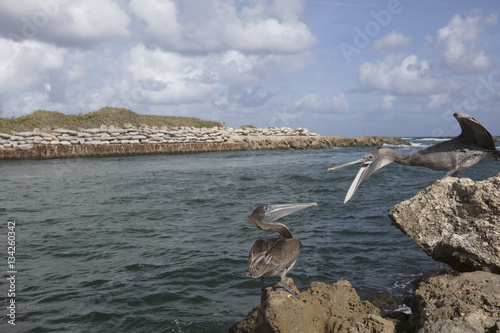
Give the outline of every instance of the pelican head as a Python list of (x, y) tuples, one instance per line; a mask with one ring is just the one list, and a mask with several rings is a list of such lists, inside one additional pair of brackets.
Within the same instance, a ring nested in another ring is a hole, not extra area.
[(278, 224), (275, 221), (285, 216), (296, 212), (312, 206), (317, 206), (317, 203), (297, 203), (295, 204), (285, 204), (263, 205), (257, 207), (248, 218), (251, 225), (256, 227), (262, 230), (264, 225), (274, 225)]
[(344, 203), (347, 203), (354, 194), (359, 186), (367, 179), (376, 171), (386, 165), (395, 161), (399, 155), (393, 150), (388, 148), (379, 147), (377, 150), (367, 153), (363, 158), (344, 164), (334, 167), (328, 169), (329, 172), (335, 170), (352, 165), (358, 164), (362, 164), (362, 165), (350, 187), (347, 193), (345, 198)]

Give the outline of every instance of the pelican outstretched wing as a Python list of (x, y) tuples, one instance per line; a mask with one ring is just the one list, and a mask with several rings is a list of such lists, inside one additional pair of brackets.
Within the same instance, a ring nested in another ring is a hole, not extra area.
[(468, 115), (459, 113), (454, 113), (454, 117), (456, 118), (460, 125), (462, 131), (459, 138), (465, 142), (478, 145), (487, 150), (496, 150), (495, 144), (492, 136), (488, 130), (478, 121), (472, 117)]

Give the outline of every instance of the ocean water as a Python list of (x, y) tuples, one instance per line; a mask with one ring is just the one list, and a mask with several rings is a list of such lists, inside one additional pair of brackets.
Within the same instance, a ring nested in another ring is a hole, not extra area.
[[(344, 197), (358, 169), (358, 165), (328, 173), (326, 168), (360, 158), (374, 148), (334, 148), (316, 150), (259, 151), (117, 158), (28, 161), (4, 161), (0, 163), (0, 211), (3, 276), (7, 277), (7, 249), (8, 221), (15, 221), (15, 298), (6, 298), (10, 285), (3, 278), (0, 289), (4, 301), (0, 332), (226, 332), (236, 322), (243, 319), (260, 301), (260, 280), (245, 276), (248, 252), (255, 239), (276, 236), (250, 226), (246, 218), (259, 204), (315, 202), (319, 205), (281, 219), (304, 246), (295, 267), (288, 273), (300, 290), (306, 290), (313, 280), (329, 283), (349, 279), (363, 300), (380, 291), (389, 291), (404, 302), (408, 302), (415, 280), (424, 272), (442, 269), (445, 265), (434, 262), (409, 238), (391, 224), (388, 212), (393, 205), (413, 196), (445, 173), (416, 167), (404, 167), (394, 163), (378, 171), (360, 187), (349, 203), (343, 204)], [(500, 173), (500, 161), (486, 160), (459, 174), (477, 181)], [(413, 147), (393, 147), (404, 156), (436, 141), (422, 138), (412, 138)], [(9, 299), (15, 299), (15, 326), (8, 324), (7, 308)], [(277, 282), (278, 278), (269, 278), (266, 282)]]

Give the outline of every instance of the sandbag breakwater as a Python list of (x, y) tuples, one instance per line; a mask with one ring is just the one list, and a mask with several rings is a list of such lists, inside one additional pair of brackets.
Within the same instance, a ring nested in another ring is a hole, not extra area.
[(24, 132), (9, 134), (0, 132), (0, 159), (8, 160), (15, 159), (41, 159), (83, 157), (129, 156), (138, 155), (196, 153), (222, 151), (271, 149), (301, 149), (358, 146), (375, 146), (385, 144), (409, 144), (399, 138), (364, 137), (354, 138), (345, 138), (334, 136), (323, 137), (315, 133), (310, 133), (307, 129), (277, 128), (243, 128), (229, 129), (216, 127), (212, 128), (197, 128), (191, 127), (169, 128), (163, 127), (159, 128), (125, 126), (125, 128), (116, 128), (112, 126), (102, 126), (98, 128), (85, 129), (78, 131), (61, 128), (52, 130)]

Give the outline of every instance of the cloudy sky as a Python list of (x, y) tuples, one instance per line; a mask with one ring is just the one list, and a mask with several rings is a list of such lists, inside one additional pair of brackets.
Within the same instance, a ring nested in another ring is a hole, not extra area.
[(227, 123), (231, 128), (243, 125), (304, 127), (324, 135), (356, 136), (361, 135), (415, 136), (457, 135), (460, 131), (452, 115), (455, 111), (470, 114), (483, 123), (495, 135), (500, 135), (500, 2), (496, 0), (482, 1), (450, 0), (356, 0), (350, 1), (308, 0), (92, 0), (80, 1), (64, 0), (14, 1), (0, 0), (0, 109), (3, 117), (17, 117), (39, 109), (59, 111), (68, 114), (86, 113), (107, 106), (125, 107), (142, 114), (193, 116)]

